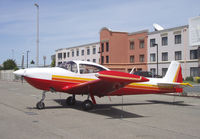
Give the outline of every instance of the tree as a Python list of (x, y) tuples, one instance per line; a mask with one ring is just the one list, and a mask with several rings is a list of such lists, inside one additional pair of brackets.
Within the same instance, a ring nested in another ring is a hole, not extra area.
[(54, 57), (51, 63), (51, 67), (55, 67), (55, 59)]
[(10, 70), (17, 69), (17, 66), (15, 61), (11, 59), (9, 59), (3, 62), (3, 69), (6, 70)]
[(36, 63), (32, 60), (30, 64), (34, 64)]

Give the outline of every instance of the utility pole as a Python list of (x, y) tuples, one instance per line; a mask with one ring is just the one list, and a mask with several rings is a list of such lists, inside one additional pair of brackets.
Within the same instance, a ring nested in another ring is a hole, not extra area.
[(46, 64), (46, 56), (43, 56), (44, 64), (44, 68)]
[(36, 2), (35, 5), (37, 9), (37, 33), (36, 46), (36, 65), (39, 66), (39, 6)]
[(28, 67), (28, 53), (31, 51), (27, 51), (27, 69)]

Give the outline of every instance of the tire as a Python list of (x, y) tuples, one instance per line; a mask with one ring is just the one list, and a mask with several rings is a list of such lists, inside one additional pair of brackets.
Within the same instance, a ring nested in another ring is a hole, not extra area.
[(89, 100), (85, 100), (82, 104), (82, 108), (83, 110), (88, 111), (93, 109), (93, 103)]
[(67, 105), (74, 105), (76, 102), (76, 100), (72, 97), (71, 96), (67, 98), (66, 101)]
[(40, 110), (45, 108), (45, 104), (42, 102), (38, 102), (36, 105), (37, 109), (41, 109)]

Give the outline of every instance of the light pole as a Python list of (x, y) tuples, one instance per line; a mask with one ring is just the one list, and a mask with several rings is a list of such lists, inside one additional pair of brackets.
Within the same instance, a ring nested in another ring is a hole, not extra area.
[(156, 48), (157, 50), (156, 54), (157, 52), (156, 56), (157, 54), (157, 75), (158, 77), (158, 44), (154, 44), (152, 45), (157, 46)]
[(39, 66), (39, 6), (36, 2), (34, 5), (36, 6), (37, 10), (37, 33), (36, 46), (36, 65)]
[(31, 51), (27, 51), (27, 69), (28, 67), (28, 53)]
[(45, 67), (46, 61), (46, 56), (43, 56), (44, 63), (44, 67)]

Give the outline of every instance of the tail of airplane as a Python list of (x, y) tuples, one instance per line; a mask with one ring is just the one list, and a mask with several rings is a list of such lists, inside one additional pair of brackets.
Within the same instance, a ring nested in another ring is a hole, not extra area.
[(180, 63), (176, 61), (172, 61), (170, 65), (164, 78), (162, 79), (167, 82), (181, 83), (183, 82), (182, 73), (181, 65)]
[(172, 61), (170, 65), (164, 78), (163, 77), (163, 82), (166, 82), (162, 84), (174, 85), (175, 87), (175, 92), (179, 92), (179, 93), (183, 92), (183, 88), (181, 87), (189, 85), (190, 87), (190, 84), (186, 83), (181, 83), (183, 82), (182, 73), (181, 65), (180, 63), (176, 61)]

